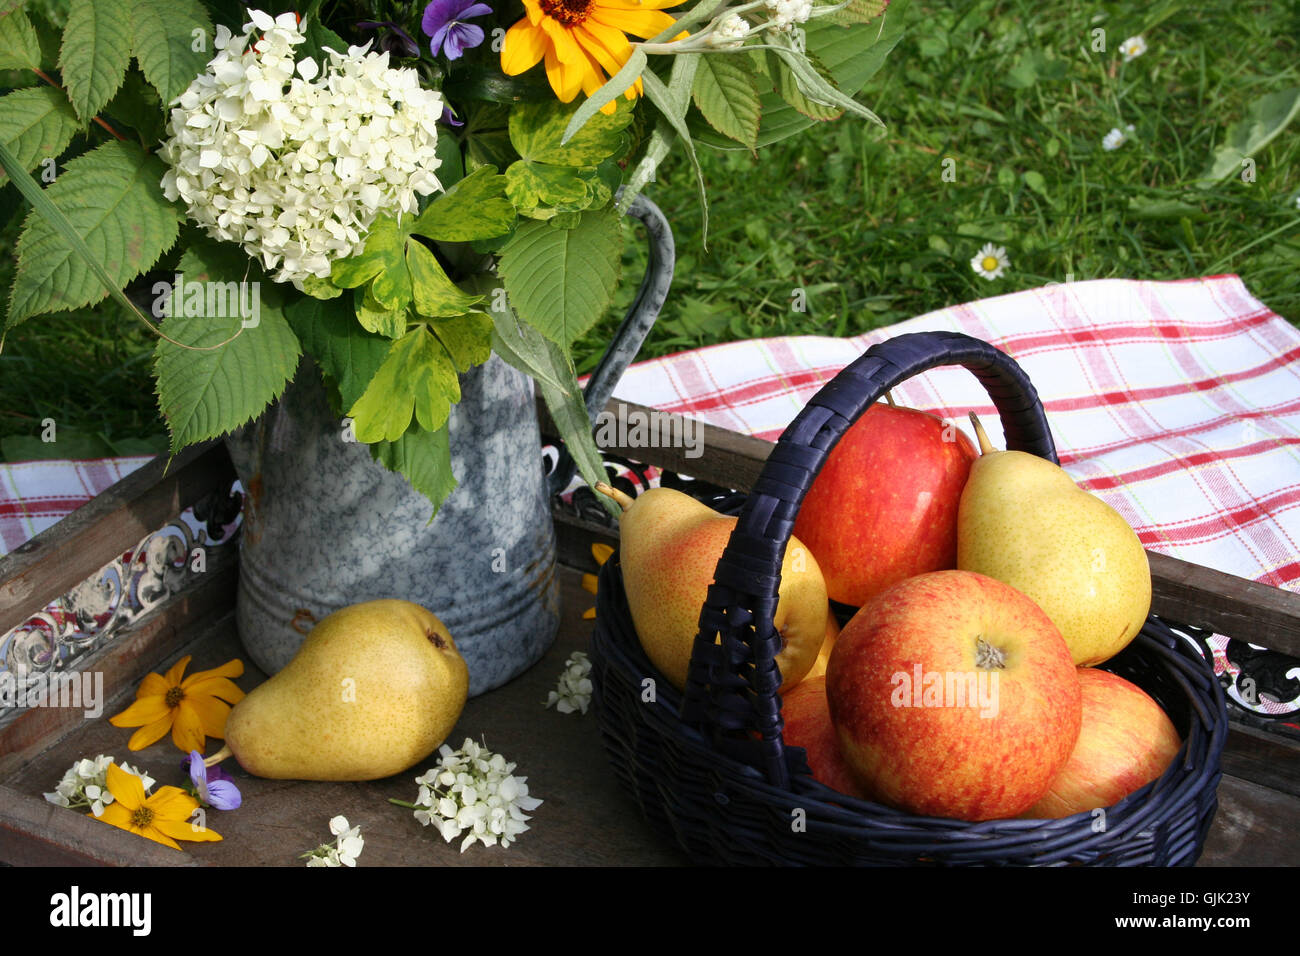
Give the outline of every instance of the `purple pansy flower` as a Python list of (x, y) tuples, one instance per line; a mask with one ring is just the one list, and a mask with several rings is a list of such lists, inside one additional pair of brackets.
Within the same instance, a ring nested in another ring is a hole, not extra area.
[(201, 803), (219, 810), (234, 810), (242, 804), (242, 797), (231, 776), (218, 766), (205, 767), (203, 758), (198, 751), (191, 751), (189, 757), (182, 761), (190, 775), (197, 796)]
[(391, 21), (361, 21), (356, 24), (359, 29), (372, 30), (384, 30), (379, 35), (378, 49), (396, 57), (412, 58), (418, 57), (420, 52), (418, 45), (399, 25)]
[(475, 0), (432, 0), (425, 9), (422, 20), (422, 31), (431, 38), (430, 49), (436, 57), (441, 50), (450, 61), (459, 58), (465, 50), (479, 45), (483, 42), (485, 34), (483, 28), (462, 21), (492, 13), (492, 8), (486, 4)]

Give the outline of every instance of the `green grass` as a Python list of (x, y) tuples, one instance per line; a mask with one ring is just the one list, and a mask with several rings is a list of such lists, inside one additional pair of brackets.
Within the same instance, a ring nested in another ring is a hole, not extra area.
[[(673, 293), (641, 357), (742, 338), (796, 334), (852, 335), (960, 302), (1077, 278), (1125, 277), (1162, 280), (1236, 271), (1265, 304), (1294, 322), (1300, 314), (1300, 119), (1257, 154), (1254, 183), (1233, 176), (1205, 190), (1195, 186), (1230, 127), (1260, 96), (1300, 85), (1300, 6), (1208, 0), (1197, 3), (1031, 3), (1026, 0), (914, 0), (909, 32), (861, 98), (887, 122), (884, 131), (850, 119), (821, 125), (752, 157), (744, 152), (701, 151), (712, 211), (707, 250), (700, 243), (701, 219), (687, 163), (673, 158), (648, 193), (671, 218), (679, 250)], [(28, 453), (44, 417), (117, 448), (162, 436), (148, 373), (149, 335), (112, 314), (32, 320), (9, 333), (0, 360), (0, 448)], [(968, 261), (986, 240), (1007, 247), (1012, 267), (993, 283), (974, 275)], [(621, 313), (617, 310), (576, 349), (580, 368), (592, 368)], [(632, 227), (619, 305), (631, 300), (644, 259)], [(1149, 43), (1147, 54), (1121, 66), (1119, 42), (1141, 32)], [(1134, 137), (1113, 153), (1100, 147), (1108, 129), (1134, 123)], [(1092, 50), (1096, 29), (1105, 30), (1106, 52)], [(807, 297), (808, 312), (792, 309), (797, 288)], [(0, 261), (0, 281), (8, 285), (8, 267)], [(948, 158), (956, 179), (942, 178)]]

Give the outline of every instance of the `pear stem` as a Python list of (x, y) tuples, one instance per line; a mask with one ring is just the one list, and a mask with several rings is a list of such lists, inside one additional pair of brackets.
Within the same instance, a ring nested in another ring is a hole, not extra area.
[(210, 767), (233, 755), (232, 749), (226, 743), (219, 751), (210, 757), (206, 758), (203, 763), (205, 767)]
[(625, 493), (603, 482), (598, 482), (595, 486), (595, 490), (599, 493), (615, 501), (625, 512), (634, 504), (634, 500)]
[(972, 411), (968, 414), (975, 430), (980, 449), (982, 454), (989, 454), (996, 450), (992, 445), (976, 413)]

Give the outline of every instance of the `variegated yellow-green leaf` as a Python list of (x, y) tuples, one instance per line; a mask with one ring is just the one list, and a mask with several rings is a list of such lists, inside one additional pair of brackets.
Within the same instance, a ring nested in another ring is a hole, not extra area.
[(417, 240), (408, 238), (406, 246), (406, 262), (415, 310), (419, 315), (428, 317), (462, 315), (481, 300), (480, 296), (469, 295), (461, 290), (450, 280), (432, 252)]
[(413, 233), (438, 241), (459, 242), (493, 238), (508, 233), (516, 218), (515, 207), (506, 194), (506, 178), (498, 174), (494, 166), (482, 166), (461, 180), (430, 203), (411, 228)]
[(387, 309), (371, 297), (368, 289), (360, 288), (354, 291), (355, 315), (358, 323), (367, 331), (382, 335), (389, 339), (398, 339), (406, 332), (407, 309)]
[(405, 244), (407, 236), (392, 217), (382, 216), (375, 220), (366, 238), (364, 249), (361, 253), (333, 263), (331, 275), (332, 283), (341, 288), (355, 288), (372, 279), (371, 294), (382, 307), (392, 310), (405, 310), (412, 300), (411, 282), (405, 265)]
[(363, 442), (396, 441), (409, 429), (413, 416), (420, 426), (432, 432), (442, 427), (449, 415), (450, 405), (460, 400), (459, 381), (451, 359), (442, 343), (425, 326), (418, 326), (392, 344), (386, 357), (360, 398), (353, 404), (348, 413), (354, 420), (356, 438)]
[(338, 387), (343, 408), (351, 408), (361, 396), (388, 354), (392, 343), (390, 339), (362, 329), (356, 320), (350, 297), (321, 300), (304, 297), (295, 300), (285, 308), (285, 315), (306, 350), (322, 370)]
[(466, 372), (473, 367), (487, 361), (492, 352), (493, 334), (493, 323), (491, 318), (483, 312), (471, 312), (465, 315), (433, 319), (430, 323), (431, 328), (448, 352), (458, 372)]

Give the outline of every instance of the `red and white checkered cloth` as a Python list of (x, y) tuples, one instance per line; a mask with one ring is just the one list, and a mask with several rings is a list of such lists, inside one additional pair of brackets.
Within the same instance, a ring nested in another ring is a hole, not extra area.
[[(873, 343), (908, 331), (941, 330), (963, 331), (1004, 349), (1025, 368), (1044, 402), (1062, 463), (1079, 484), (1107, 501), (1130, 521), (1147, 548), (1275, 586), (1300, 589), (1300, 332), (1249, 294), (1235, 275), (1176, 282), (1103, 280), (1056, 285), (952, 307), (856, 338), (797, 337), (747, 341), (705, 348), (634, 365), (615, 391), (615, 397), (696, 417), (723, 427), (774, 440), (820, 386)], [(0, 554), (11, 550), (149, 459), (137, 457), (80, 462), (40, 462), (0, 465)], [(996, 445), (1002, 436), (993, 406), (974, 377), (961, 368), (944, 368), (906, 382), (894, 392), (898, 402), (935, 412), (968, 429), (966, 412), (977, 411)]]
[[(1026, 371), (1042, 399), (1062, 464), (1076, 482), (1112, 505), (1132, 524), (1146, 548), (1274, 586), (1300, 591), (1300, 331), (1252, 297), (1235, 275), (1174, 282), (1099, 280), (1051, 286), (951, 307), (855, 338), (792, 337), (732, 343), (686, 352), (631, 367), (615, 391), (615, 397), (689, 416), (773, 441), (819, 388), (872, 344), (899, 334), (927, 330), (959, 331), (987, 341), (1011, 355)], [(974, 409), (997, 447), (1003, 438), (994, 407), (975, 377), (960, 367), (935, 369), (895, 389), (896, 402), (934, 412), (971, 432), (966, 414)]]

